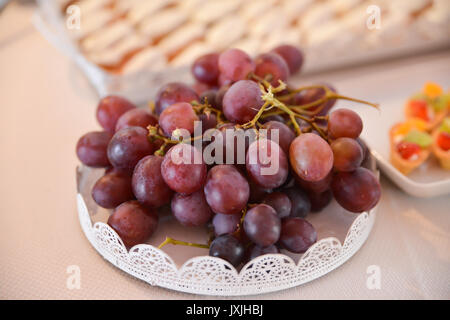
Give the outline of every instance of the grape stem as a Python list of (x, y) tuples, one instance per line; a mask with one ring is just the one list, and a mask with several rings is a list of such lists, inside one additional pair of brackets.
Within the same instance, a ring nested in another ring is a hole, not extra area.
[(156, 126), (151, 126), (151, 125), (147, 127), (147, 128), (149, 132), (148, 136), (152, 139), (157, 139), (162, 140), (164, 143), (169, 144), (176, 144), (180, 142), (181, 141), (176, 140), (172, 140), (163, 136), (158, 133), (158, 127)]
[(156, 155), (163, 156), (165, 155), (165, 151), (164, 151), (167, 145), (172, 144), (177, 144), (183, 142), (191, 142), (203, 138), (203, 135), (198, 136), (187, 139), (175, 140), (170, 139), (165, 137), (160, 134), (159, 133), (158, 126), (151, 126), (151, 125), (147, 127), (149, 134), (148, 132), (148, 137), (153, 141), (156, 139), (164, 141), (160, 148), (156, 151), (153, 153)]
[(150, 110), (151, 113), (154, 114), (155, 114), (155, 105), (154, 101), (149, 101), (148, 106)]
[(210, 246), (205, 244), (201, 244), (188, 242), (177, 240), (170, 237), (166, 237), (165, 241), (161, 243), (158, 247), (160, 249), (163, 247), (168, 244), (176, 245), (180, 245), (194, 247), (209, 249)]
[(286, 85), (281, 81), (278, 87), (274, 88), (269, 84), (268, 88), (266, 88), (261, 83), (260, 87), (262, 94), (262, 98), (265, 102), (259, 111), (252, 120), (241, 126), (244, 128), (252, 127), (257, 122), (264, 112), (266, 108), (270, 105), (280, 109), (289, 115), (290, 118), (298, 135), (301, 135), (301, 130), (295, 118), (297, 114), (293, 111), (288, 108), (284, 103), (275, 98), (274, 93), (282, 91), (286, 89)]
[[(288, 123), (294, 127), (297, 135), (304, 133), (297, 122), (297, 118), (307, 122), (310, 126), (304, 130), (309, 133), (312, 129), (317, 131), (323, 139), (328, 140), (327, 134), (324, 129), (317, 125), (316, 120), (321, 120), (328, 121), (328, 116), (317, 116), (325, 107), (327, 101), (337, 99), (347, 100), (372, 106), (378, 109), (379, 105), (374, 103), (338, 94), (324, 85), (315, 85), (305, 86), (292, 90), (287, 94), (275, 97), (275, 94), (286, 90), (287, 86), (283, 81), (279, 80), (279, 86), (273, 87), (270, 82), (271, 78), (262, 78), (252, 73), (247, 78), (258, 81), (261, 92), (261, 97), (264, 103), (252, 120), (241, 125), (237, 125), (234, 127), (246, 129), (261, 127), (259, 120), (274, 115), (288, 114), (289, 118)], [(320, 87), (326, 93), (323, 97), (309, 103), (302, 105), (286, 105), (285, 102), (287, 102), (299, 92)], [(225, 122), (222, 118), (223, 112), (211, 106), (205, 97), (204, 104), (192, 100), (191, 105), (197, 114), (201, 113), (206, 114), (215, 113), (217, 118), (217, 123), (216, 128)], [(177, 144), (185, 140), (174, 140), (167, 138), (159, 133), (159, 126), (148, 126), (149, 138), (162, 140), (164, 144), (154, 153), (163, 157), (165, 148), (170, 144)], [(186, 140), (191, 142), (198, 139), (202, 139), (203, 135)], [(154, 105), (150, 104), (149, 107), (154, 109)], [(314, 107), (318, 107), (314, 110), (308, 110)], [(272, 111), (273, 108), (280, 109)]]
[(207, 97), (205, 97), (205, 102), (202, 104), (196, 101), (192, 101), (191, 104), (193, 107), (194, 111), (198, 114), (206, 114), (215, 113), (217, 118), (217, 125), (223, 124), (224, 122), (223, 117), (222, 119), (223, 113), (223, 112), (215, 108), (211, 105), (209, 103), (207, 99)]
[[(240, 221), (240, 222), (241, 227), (243, 223), (247, 212), (247, 208), (245, 208), (244, 210), (243, 208), (242, 215)], [(249, 207), (256, 206), (254, 205), (248, 204)]]
[(233, 235), (237, 237), (239, 237), (243, 229), (243, 225), (245, 216), (247, 212), (247, 208), (244, 208), (242, 211), (242, 215), (237, 226), (237, 228), (235, 232), (233, 232)]
[(269, 82), (265, 79), (260, 77), (253, 73), (251, 73), (248, 75), (248, 79), (252, 79), (257, 81), (260, 85), (262, 85), (267, 88), (271, 86)]
[[(290, 90), (288, 94), (283, 95), (278, 98), (281, 100), (289, 100), (295, 96), (298, 93), (305, 90), (320, 88), (326, 91), (330, 89), (327, 86), (323, 85), (310, 85), (308, 86), (303, 86), (293, 90)], [(312, 103), (314, 103), (313, 101)]]
[(165, 141), (158, 150), (154, 152), (154, 155), (163, 156), (165, 155), (165, 152), (164, 151), (167, 145), (167, 144)]
[(263, 119), (267, 118), (271, 116), (279, 115), (284, 114), (284, 112), (280, 110), (274, 110), (276, 111), (267, 112), (263, 114), (260, 118)]
[[(293, 126), (298, 136), (303, 133), (296, 119), (297, 118), (306, 122), (315, 130), (319, 133), (322, 138), (328, 141), (326, 132), (316, 124), (316, 120), (323, 120), (328, 121), (328, 116), (315, 116), (321, 112), (326, 105), (325, 102), (335, 99), (340, 99), (352, 101), (369, 105), (378, 108), (378, 104), (371, 103), (366, 101), (345, 96), (336, 93), (324, 85), (318, 85), (306, 86), (290, 91), (290, 93), (279, 97), (275, 97), (274, 93), (282, 92), (287, 88), (286, 84), (279, 79), (279, 86), (273, 88), (271, 84), (264, 79), (263, 79), (253, 74), (250, 76), (260, 82), (261, 97), (264, 101), (263, 105), (252, 120), (240, 126), (245, 129), (248, 128), (255, 127), (255, 125), (261, 117), (263, 118), (270, 115), (277, 115), (285, 113), (289, 116), (290, 122)], [(293, 106), (288, 106), (283, 102), (288, 100), (301, 91), (315, 88), (322, 88), (325, 92), (325, 96), (312, 102), (303, 105)], [(263, 115), (267, 111), (274, 107), (281, 109), (278, 111), (272, 111)], [(315, 110), (311, 111), (307, 109), (318, 106)]]
[(259, 119), (269, 105), (270, 103), (267, 101), (266, 101), (252, 120), (248, 122), (241, 126), (240, 125), (236, 125), (237, 128), (240, 128), (239, 127), (243, 129), (254, 128)]

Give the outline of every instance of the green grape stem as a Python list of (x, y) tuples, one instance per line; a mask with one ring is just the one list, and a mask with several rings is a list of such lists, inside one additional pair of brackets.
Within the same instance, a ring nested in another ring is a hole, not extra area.
[[(303, 133), (296, 119), (300, 119), (308, 123), (310, 127), (305, 129), (306, 133), (313, 129), (317, 131), (323, 139), (328, 140), (327, 133), (317, 125), (316, 120), (328, 121), (328, 116), (317, 116), (323, 109), (326, 105), (327, 101), (337, 99), (347, 100), (368, 105), (378, 109), (378, 104), (373, 103), (359, 99), (349, 97), (336, 93), (324, 85), (315, 85), (305, 86), (292, 90), (287, 94), (276, 97), (275, 94), (286, 90), (287, 86), (283, 81), (279, 80), (279, 86), (273, 87), (268, 80), (251, 73), (248, 78), (258, 81), (261, 92), (261, 97), (264, 102), (253, 119), (241, 125), (236, 125), (236, 128), (247, 129), (261, 127), (259, 120), (274, 115), (288, 114), (289, 118), (289, 122), (294, 128), (298, 136)], [(306, 104), (300, 105), (286, 105), (285, 102), (287, 102), (299, 92), (316, 88), (322, 88), (325, 92), (325, 96)], [(197, 114), (216, 114), (217, 120), (216, 128), (227, 121), (222, 118), (223, 112), (211, 106), (206, 98), (203, 104), (192, 100), (191, 105)], [(149, 138), (153, 141), (156, 139), (162, 140), (164, 144), (154, 153), (163, 157), (167, 145), (180, 143), (181, 141), (168, 139), (159, 133), (159, 126), (148, 126)], [(191, 138), (187, 141), (192, 141), (203, 138), (203, 135)], [(318, 107), (314, 110), (308, 110), (314, 107)], [(271, 110), (275, 108), (279, 110)]]
[[(306, 122), (321, 135), (321, 137), (327, 140), (327, 133), (317, 125), (316, 120), (323, 120), (328, 121), (328, 116), (315, 116), (322, 111), (325, 106), (325, 102), (335, 99), (341, 99), (366, 104), (376, 108), (378, 108), (378, 104), (337, 94), (326, 86), (320, 85), (305, 86), (291, 91), (287, 94), (279, 97), (275, 97), (274, 93), (281, 92), (286, 89), (286, 84), (279, 80), (279, 86), (274, 88), (266, 81), (254, 75), (251, 76), (260, 82), (261, 96), (264, 101), (264, 104), (252, 120), (239, 127), (246, 128), (254, 127), (260, 118), (264, 119), (266, 117), (271, 115), (288, 114), (290, 121), (298, 135), (302, 134), (302, 130), (296, 120), (296, 118), (300, 119)], [(293, 106), (287, 105), (282, 101), (287, 101), (300, 91), (321, 87), (325, 92), (325, 96), (309, 103), (303, 105)], [(280, 110), (264, 114), (267, 111), (274, 107)], [(313, 111), (308, 110), (308, 109), (319, 106)]]
[(209, 249), (210, 246), (206, 244), (202, 244), (187, 242), (174, 239), (170, 237), (166, 237), (165, 241), (161, 243), (158, 247), (160, 249), (166, 245), (169, 244), (176, 245), (180, 245), (194, 247)]
[(187, 141), (190, 142), (203, 138), (203, 135), (198, 136), (187, 139), (173, 140), (165, 137), (160, 134), (157, 126), (149, 126), (147, 127), (149, 134), (148, 132), (148, 137), (152, 143), (155, 139), (164, 141), (163, 142), (163, 143), (159, 149), (154, 152), (154, 154), (160, 156), (164, 156), (165, 154), (165, 148), (170, 144), (176, 144)]
[(256, 124), (261, 116), (269, 106), (269, 102), (266, 101), (252, 120), (248, 122), (241, 126), (237, 125), (236, 127), (239, 127), (244, 129), (253, 128), (254, 128)]
[[(237, 226), (237, 228), (235, 232), (233, 232), (233, 235), (238, 238), (240, 238), (241, 233), (243, 229), (243, 227), (244, 219), (248, 209), (246, 208), (245, 207), (242, 211), (242, 215)], [(247, 207), (251, 207), (253, 205), (248, 204)]]
[(279, 100), (284, 101), (290, 100), (292, 98), (298, 93), (302, 91), (319, 88), (323, 89), (325, 92), (330, 91), (331, 91), (327, 86), (323, 85), (311, 85), (307, 86), (303, 86), (296, 89), (290, 90), (289, 89), (289, 93), (278, 97)]
[(209, 114), (213, 113), (216, 115), (217, 119), (217, 126), (222, 124), (226, 122), (223, 119), (223, 113), (222, 111), (215, 108), (211, 105), (209, 103), (207, 99), (207, 97), (205, 97), (205, 103), (201, 104), (196, 101), (192, 101), (191, 104), (196, 114)]

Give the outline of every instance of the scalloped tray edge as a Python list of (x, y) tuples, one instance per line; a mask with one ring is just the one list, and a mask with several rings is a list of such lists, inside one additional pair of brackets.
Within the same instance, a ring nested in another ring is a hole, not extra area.
[(342, 245), (338, 239), (333, 237), (321, 239), (308, 249), (296, 264), (291, 257), (281, 254), (269, 254), (258, 257), (249, 262), (238, 272), (233, 266), (223, 259), (209, 256), (203, 256), (191, 258), (178, 268), (170, 256), (163, 251), (151, 245), (145, 244), (140, 244), (133, 247), (128, 251), (120, 238), (113, 229), (103, 222), (98, 222), (93, 225), (89, 213), (82, 195), (78, 193), (77, 200), (79, 220), (83, 231), (91, 244), (102, 257), (123, 271), (152, 285), (183, 292), (208, 295), (227, 296), (252, 295), (272, 292), (294, 287), (316, 279), (328, 273), (337, 268), (354, 255), (361, 247), (367, 239), (375, 220), (377, 206), (370, 211), (360, 214), (353, 222)]

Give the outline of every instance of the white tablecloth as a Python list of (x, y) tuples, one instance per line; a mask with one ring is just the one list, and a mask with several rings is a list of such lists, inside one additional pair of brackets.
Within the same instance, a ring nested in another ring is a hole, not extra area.
[[(94, 114), (97, 96), (75, 65), (43, 39), (30, 22), (32, 7), (13, 3), (0, 16), (0, 298), (13, 299), (204, 299), (206, 297), (180, 293), (148, 285), (125, 274), (101, 258), (85, 239), (78, 222), (76, 207), (75, 167), (79, 164), (74, 151), (77, 140), (84, 133), (98, 128)], [(368, 240), (359, 252), (341, 267), (321, 278), (305, 285), (275, 293), (248, 297), (256, 299), (369, 299), (450, 298), (450, 195), (425, 200), (409, 197), (382, 175), (383, 193), (374, 227)], [(371, 72), (383, 68), (390, 71), (398, 69), (396, 74), (399, 82), (404, 77), (414, 77), (414, 66), (430, 63), (443, 65), (441, 72), (449, 73), (450, 53), (440, 53), (394, 61), (311, 77), (307, 80), (325, 80), (335, 84), (340, 92), (361, 97), (373, 94), (377, 90), (384, 90), (384, 96), (395, 90), (395, 83), (389, 84), (381, 76), (377, 80), (380, 85), (372, 89), (364, 85)], [(72, 265), (79, 266), (81, 274), (81, 289), (68, 289), (66, 284), (68, 277), (67, 268)], [(380, 270), (380, 289), (371, 289), (367, 285), (371, 265)], [(417, 79), (418, 87), (426, 80), (433, 80), (433, 70), (428, 74)]]

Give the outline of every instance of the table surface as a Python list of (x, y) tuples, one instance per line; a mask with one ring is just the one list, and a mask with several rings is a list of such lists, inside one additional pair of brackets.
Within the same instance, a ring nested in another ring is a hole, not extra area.
[[(33, 7), (14, 3), (0, 13), (0, 214), (0, 299), (204, 299), (215, 298), (181, 293), (151, 286), (124, 273), (103, 259), (91, 246), (82, 233), (77, 218), (75, 168), (79, 162), (73, 149), (80, 135), (98, 128), (94, 115), (98, 97), (76, 66), (46, 41), (33, 27), (31, 21)], [(381, 180), (383, 192), (373, 230), (364, 246), (348, 261), (336, 270), (310, 283), (275, 293), (245, 297), (251, 299), (450, 299), (450, 195), (429, 199), (419, 199), (406, 195), (382, 175)], [(447, 87), (450, 82), (450, 54), (448, 51), (376, 64), (307, 77), (300, 81), (326, 80), (335, 85), (340, 92), (381, 102), (396, 90), (396, 82), (406, 78), (414, 85), (411, 90), (419, 88), (425, 80), (433, 80), (434, 72), (447, 73)], [(81, 285), (80, 289), (68, 289), (68, 267), (74, 265), (80, 267)], [(371, 265), (379, 271), (380, 288), (366, 285), (373, 277)], [(442, 67), (426, 69), (428, 64)], [(416, 68), (421, 70), (420, 74), (415, 73)]]

